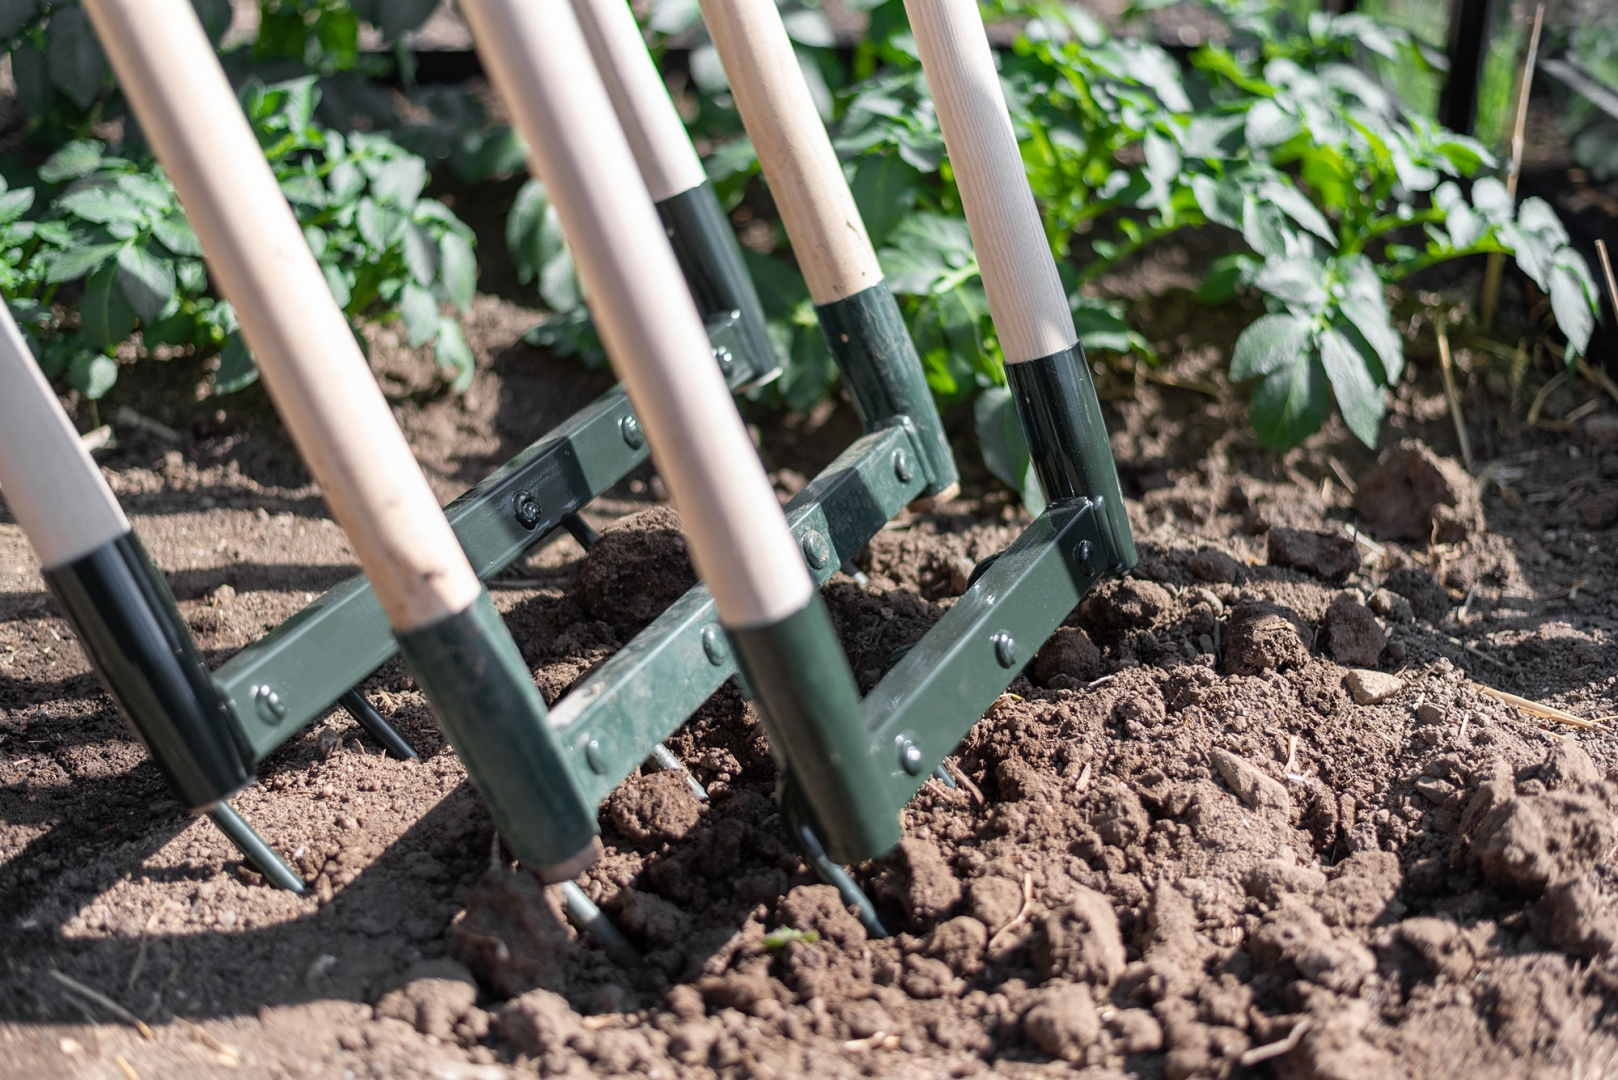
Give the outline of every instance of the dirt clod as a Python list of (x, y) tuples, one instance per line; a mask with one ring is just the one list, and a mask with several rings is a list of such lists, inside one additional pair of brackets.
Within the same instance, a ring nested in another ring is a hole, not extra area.
[(1356, 702), (1361, 705), (1375, 705), (1387, 700), (1400, 692), (1404, 686), (1403, 680), (1396, 675), (1362, 668), (1349, 671), (1344, 680), (1345, 685)]
[(1374, 667), (1387, 644), (1387, 635), (1372, 610), (1357, 600), (1357, 594), (1340, 594), (1327, 609), (1325, 620), (1325, 633), (1333, 658), (1339, 663), (1349, 667), (1368, 668)]
[(1452, 543), (1462, 541), (1482, 526), (1482, 507), (1475, 483), (1458, 461), (1437, 456), (1428, 446), (1416, 440), (1405, 440), (1382, 453), (1375, 467), (1359, 479), (1354, 508), (1378, 537), (1418, 542)]
[(670, 506), (657, 506), (632, 515), (603, 529), (578, 574), (578, 597), (587, 612), (627, 637), (642, 628), (696, 583), (677, 512)]
[(1314, 635), (1296, 614), (1280, 606), (1260, 601), (1243, 600), (1232, 612), (1227, 624), (1225, 663), (1231, 673), (1249, 675), (1274, 669), (1283, 670), (1301, 667), (1309, 660), (1309, 643)]
[(1270, 565), (1300, 570), (1326, 580), (1341, 579), (1360, 567), (1361, 560), (1357, 546), (1349, 537), (1336, 533), (1281, 527), (1270, 529), (1267, 544), (1267, 559)]
[(1102, 660), (1100, 651), (1083, 630), (1075, 627), (1059, 627), (1037, 654), (1033, 664), (1034, 677), (1043, 687), (1078, 690), (1101, 673)]

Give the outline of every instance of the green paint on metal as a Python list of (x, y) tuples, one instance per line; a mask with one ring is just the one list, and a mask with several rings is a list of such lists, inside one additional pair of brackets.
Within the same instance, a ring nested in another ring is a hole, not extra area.
[(822, 332), (867, 433), (899, 418), (906, 418), (917, 432), (915, 454), (927, 479), (922, 495), (934, 495), (958, 481), (956, 466), (921, 363), (895, 299), (884, 282), (816, 309)]
[(1105, 424), (1082, 346), (1076, 343), (1072, 348), (1034, 361), (1007, 365), (1007, 376), (1022, 431), (1047, 502), (1083, 497), (1099, 500), (1107, 534), (1105, 569), (1119, 574), (1136, 565), (1137, 557)]
[(762, 308), (754, 284), (745, 269), (735, 233), (710, 183), (705, 181), (698, 186), (658, 202), (657, 207), (683, 275), (709, 331), (716, 356), (732, 385), (757, 385), (778, 376), (781, 366), (771, 345)]
[(522, 863), (548, 881), (568, 880), (585, 867), (598, 846), (595, 806), (567, 782), (567, 771), (542, 700), (525, 663), (485, 590), (467, 611), (397, 637), (400, 648), (444, 732), (488, 806), (503, 838)]
[[(550, 721), (556, 726), (575, 785), (588, 798), (599, 802), (736, 672), (735, 661), (707, 587), (698, 584), (553, 707)], [(895, 450), (915, 447), (915, 432), (900, 424), (858, 439), (787, 505), (788, 522), (800, 544), (813, 532), (829, 548), (828, 557), (810, 572), (822, 584), (921, 491), (921, 477), (904, 484), (893, 473), (890, 462)]]
[[(365, 577), (357, 575), (328, 591), (262, 639), (239, 652), (213, 674), (260, 759), (328, 709), (342, 694), (395, 654), (396, 646), (385, 614)], [(648, 458), (645, 446), (631, 447), (621, 435), (622, 424), (634, 418), (622, 388), (614, 388), (449, 505), (446, 513), (477, 574), (487, 580), (551, 534), (571, 515)], [(275, 711), (264, 707), (269, 695), (279, 704)]]
[(769, 626), (728, 629), (740, 663), (758, 694), (764, 723), (774, 753), (815, 817), (819, 837), (833, 861), (849, 863), (894, 846), (901, 836), (897, 807), (888, 802), (881, 752), (870, 749), (861, 715), (858, 693), (846, 657), (818, 592), (805, 608)]
[(209, 816), (220, 830), (247, 859), (251, 866), (277, 887), (299, 894), (305, 893), (306, 884), (300, 875), (282, 859), (258, 833), (227, 803), (222, 802), (209, 812)]
[(45, 580), (122, 713), (143, 743), (176, 797), (191, 810), (210, 807), (245, 787), (253, 778), (249, 743), (211, 680), (205, 663), (193, 643), (165, 581), (134, 534), (129, 532), (67, 565), (44, 572)]

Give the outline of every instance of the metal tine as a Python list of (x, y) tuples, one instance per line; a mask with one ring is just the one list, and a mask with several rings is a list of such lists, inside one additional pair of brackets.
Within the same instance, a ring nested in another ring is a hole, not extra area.
[(412, 745), (376, 711), (362, 692), (356, 687), (349, 690), (341, 697), (340, 703), (353, 719), (369, 732), (384, 748), (390, 756), (400, 760), (419, 760), (419, 755)]
[(224, 801), (208, 811), (208, 816), (228, 839), (265, 878), (281, 888), (300, 895), (306, 891), (306, 884), (300, 875), (280, 858), (273, 849), (234, 808)]
[(811, 868), (822, 881), (837, 888), (845, 904), (855, 908), (859, 920), (872, 938), (886, 938), (890, 936), (868, 896), (842, 865), (829, 857), (812, 827), (806, 823), (799, 823), (794, 831), (794, 838)]
[(638, 966), (642, 961), (641, 957), (616, 926), (582, 890), (577, 884), (570, 880), (559, 884), (567, 917), (581, 931), (594, 935), (609, 955), (620, 964), (630, 967)]

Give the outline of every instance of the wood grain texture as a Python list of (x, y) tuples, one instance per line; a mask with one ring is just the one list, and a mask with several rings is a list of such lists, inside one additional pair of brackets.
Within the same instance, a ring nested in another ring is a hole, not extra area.
[(774, 0), (700, 0), (703, 15), (729, 81), (730, 87), (814, 302), (821, 305), (845, 298), (882, 281), (882, 272), (838, 160), (817, 111)]
[(1077, 342), (1072, 316), (1026, 176), (987, 38), (974, 0), (904, 0), (938, 115), (980, 266), (993, 321), (1007, 362), (1025, 362), (1057, 353)]
[(652, 199), (658, 202), (701, 185), (707, 176), (646, 45), (627, 0), (572, 0), (579, 23)]
[(711, 352), (702, 324), (569, 6), (514, 0), (460, 0), (482, 60), (528, 146), (533, 169), (545, 183), (573, 252), (597, 327), (646, 432), (655, 460), (679, 510), (695, 564), (713, 593), (723, 623), (731, 627), (767, 626), (802, 608), (812, 596), (811, 578)]
[(144, 133), (170, 177), (205, 251), (213, 277), (233, 305), (268, 390), (397, 631), (416, 629), (467, 610), (481, 589), (319, 270), (188, 0), (87, 0), (85, 6)]
[(129, 522), (44, 376), (8, 310), (0, 304), (0, 493), (47, 571), (70, 563), (130, 531)]

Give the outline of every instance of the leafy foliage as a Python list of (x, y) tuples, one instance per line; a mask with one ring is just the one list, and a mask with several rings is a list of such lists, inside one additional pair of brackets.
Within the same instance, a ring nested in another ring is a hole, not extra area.
[[(77, 139), (61, 147), (37, 171), (48, 201), (39, 219), (24, 219), (36, 200), (34, 188), (0, 194), (0, 244), (4, 266), (0, 287), (32, 336), (47, 374), (62, 375), (91, 401), (104, 395), (117, 380), (114, 352), (138, 327), (143, 350), (192, 348), (222, 352), (214, 391), (224, 393), (247, 386), (258, 377), (229, 304), (216, 298), (209, 284), (200, 246), (179, 205), (173, 188), (156, 162), (113, 156), (103, 142)], [(312, 77), (268, 87), (251, 82), (243, 91), (243, 105), (337, 300), (353, 320), (397, 310), (412, 345), (435, 344), (437, 358), (463, 388), (472, 375), (471, 355), (456, 321), (440, 313), (444, 302), (468, 311), (475, 290), (476, 268), (472, 232), (441, 203), (420, 196), (427, 177), (424, 163), (382, 136), (324, 130), (310, 120), (319, 93)], [(64, 285), (80, 287), (77, 325), (52, 301)]]

